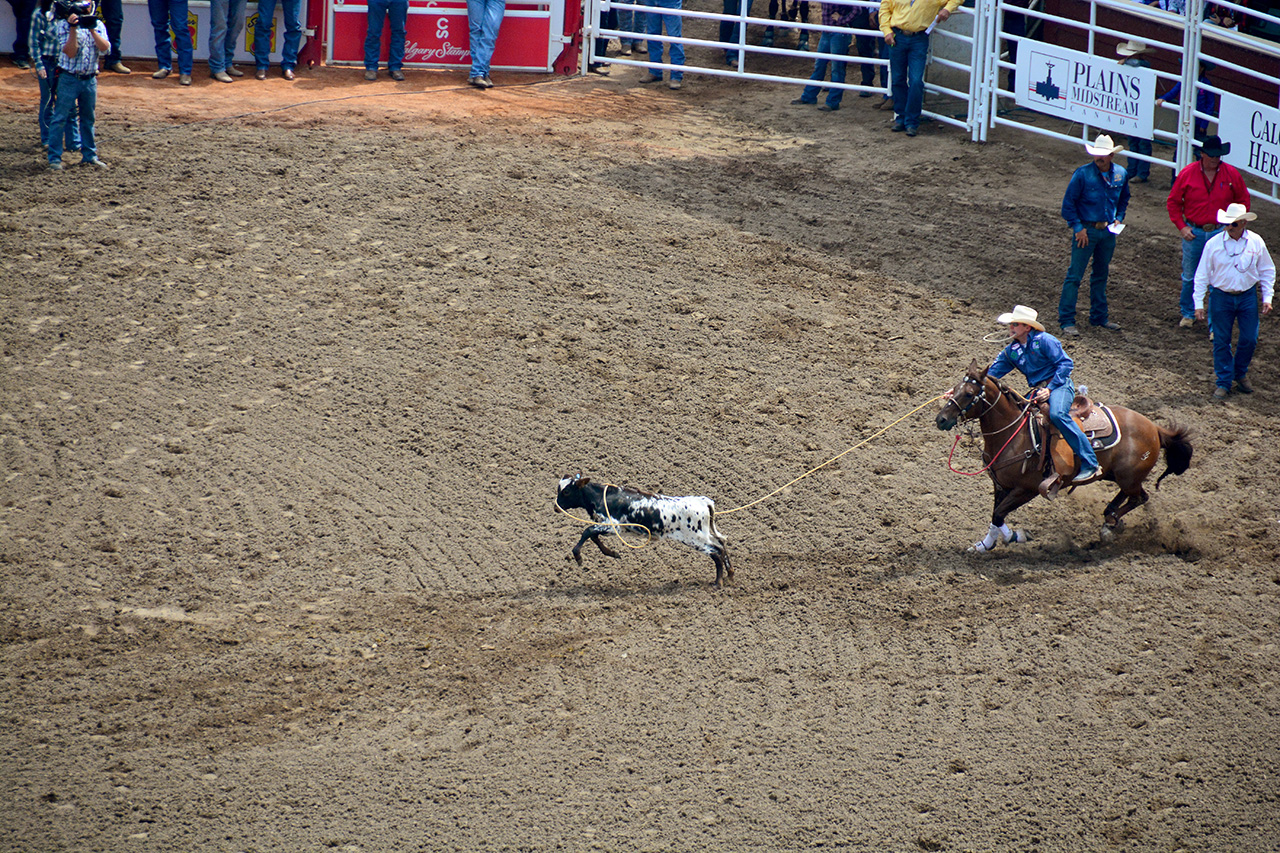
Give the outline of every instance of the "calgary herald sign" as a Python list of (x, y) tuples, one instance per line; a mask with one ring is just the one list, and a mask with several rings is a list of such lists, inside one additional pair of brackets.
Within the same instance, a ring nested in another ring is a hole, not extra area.
[(1100, 57), (1047, 44), (1023, 42), (1022, 49), (1018, 50), (1016, 103), (1022, 107), (1117, 133), (1145, 138), (1152, 138), (1156, 75), (1152, 69), (1123, 65), (1112, 58)]
[(1280, 109), (1269, 107), (1233, 94), (1224, 93), (1221, 97), (1218, 131), (1221, 138), (1231, 144), (1231, 152), (1226, 156), (1230, 163), (1239, 169), (1253, 173), (1273, 183), (1280, 182)]

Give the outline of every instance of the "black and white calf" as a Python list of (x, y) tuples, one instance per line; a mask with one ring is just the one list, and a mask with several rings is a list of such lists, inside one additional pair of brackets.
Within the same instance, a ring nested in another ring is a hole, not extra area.
[(676, 497), (652, 494), (625, 487), (594, 483), (588, 477), (579, 474), (560, 479), (556, 505), (563, 511), (584, 510), (595, 523), (584, 530), (572, 553), (577, 563), (582, 565), (581, 548), (590, 538), (606, 556), (617, 558), (621, 556), (600, 541), (600, 536), (619, 533), (622, 527), (638, 532), (642, 528), (652, 536), (668, 539), (690, 546), (710, 556), (716, 567), (715, 586), (720, 587), (725, 576), (732, 580), (734, 574), (725, 545), (725, 539), (715, 527), (714, 501), (707, 497), (695, 496)]

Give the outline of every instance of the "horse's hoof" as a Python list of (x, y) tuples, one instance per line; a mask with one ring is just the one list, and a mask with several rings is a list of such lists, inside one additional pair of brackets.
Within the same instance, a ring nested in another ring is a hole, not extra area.
[(1025, 530), (1021, 529), (1016, 529), (1013, 534), (1007, 542), (1014, 543), (1023, 543), (1031, 541), (1031, 538)]
[(1116, 532), (1116, 528), (1106, 525), (1101, 528), (1100, 538), (1103, 543), (1108, 544), (1114, 541)]

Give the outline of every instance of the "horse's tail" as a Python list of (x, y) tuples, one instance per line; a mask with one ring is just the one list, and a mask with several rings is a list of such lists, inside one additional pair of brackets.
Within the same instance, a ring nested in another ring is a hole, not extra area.
[(1168, 429), (1157, 427), (1160, 438), (1160, 445), (1165, 452), (1166, 469), (1157, 480), (1155, 486), (1158, 490), (1161, 480), (1170, 474), (1180, 475), (1188, 470), (1193, 452), (1193, 446), (1190, 440), (1191, 431), (1189, 427), (1179, 425), (1175, 423)]

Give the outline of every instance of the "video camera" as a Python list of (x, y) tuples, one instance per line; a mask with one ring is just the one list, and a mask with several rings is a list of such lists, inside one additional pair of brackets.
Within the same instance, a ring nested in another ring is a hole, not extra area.
[(98, 18), (93, 15), (95, 8), (94, 0), (55, 0), (54, 7), (54, 15), (56, 20), (66, 20), (73, 14), (77, 16), (76, 26), (80, 28), (92, 29), (96, 28)]

